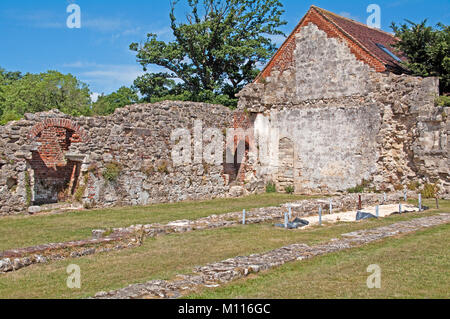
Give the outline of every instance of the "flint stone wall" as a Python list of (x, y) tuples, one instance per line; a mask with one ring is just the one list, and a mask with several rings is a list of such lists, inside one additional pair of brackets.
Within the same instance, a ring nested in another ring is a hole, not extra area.
[[(361, 184), (363, 180), (369, 180), (376, 189), (389, 191), (407, 186), (410, 182), (433, 183), (438, 185), (442, 194), (448, 197), (450, 193), (448, 148), (450, 127), (449, 108), (435, 107), (439, 84), (437, 78), (424, 78), (376, 72), (355, 57), (345, 43), (333, 38), (328, 38), (326, 33), (313, 24), (309, 24), (296, 35), (296, 48), (294, 52), (294, 62), (287, 69), (273, 70), (269, 76), (247, 86), (239, 94), (240, 98), (238, 108), (252, 114), (255, 137), (267, 144), (266, 155), (254, 166), (259, 178), (275, 181), (280, 191), (289, 183), (289, 178), (293, 175), (291, 183), (297, 192), (325, 192), (342, 191)], [(286, 152), (280, 145), (293, 144), (294, 161), (283, 156)]]
[[(182, 128), (192, 130), (195, 120), (201, 120), (204, 128), (214, 128), (223, 129), (232, 127), (233, 112), (225, 106), (183, 102), (164, 102), (153, 104), (135, 105), (116, 110), (114, 115), (103, 117), (85, 117), (73, 118), (58, 111), (54, 111), (35, 114), (27, 114), (23, 120), (0, 126), (0, 215), (7, 215), (26, 211), (28, 205), (41, 204), (45, 198), (51, 202), (57, 201), (60, 195), (54, 188), (57, 180), (70, 190), (60, 188), (72, 199), (76, 196), (85, 205), (91, 207), (121, 205), (145, 205), (153, 203), (206, 199), (227, 196), (230, 188), (228, 177), (224, 173), (223, 165), (195, 164), (173, 167), (171, 153), (172, 149), (171, 134), (173, 130)], [(118, 177), (109, 181), (104, 176), (109, 164), (118, 169)], [(64, 130), (55, 130), (55, 126)]]

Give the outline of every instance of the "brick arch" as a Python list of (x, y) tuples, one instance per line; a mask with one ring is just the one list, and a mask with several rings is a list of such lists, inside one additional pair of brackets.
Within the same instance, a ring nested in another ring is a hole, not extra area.
[(43, 121), (34, 125), (29, 134), (29, 138), (33, 140), (35, 139), (45, 130), (52, 127), (56, 127), (63, 128), (74, 133), (71, 138), (71, 143), (77, 143), (86, 142), (88, 138), (86, 131), (77, 124), (71, 120), (67, 119), (55, 118), (57, 119), (46, 119)]

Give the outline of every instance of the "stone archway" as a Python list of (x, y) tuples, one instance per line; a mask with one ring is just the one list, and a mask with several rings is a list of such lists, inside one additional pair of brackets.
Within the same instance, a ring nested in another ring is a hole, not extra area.
[(294, 145), (292, 141), (288, 138), (284, 138), (279, 141), (278, 164), (278, 172), (277, 185), (278, 191), (284, 192), (287, 186), (294, 187)]
[(35, 125), (30, 132), (30, 139), (39, 146), (32, 153), (32, 157), (29, 163), (32, 170), (32, 174), (33, 180), (31, 181), (33, 198), (33, 204), (38, 205), (55, 203), (66, 200), (74, 195), (80, 174), (81, 163), (72, 156), (68, 156), (69, 147), (74, 143), (83, 143), (87, 138), (87, 133), (72, 121), (67, 119), (47, 119), (42, 122)]

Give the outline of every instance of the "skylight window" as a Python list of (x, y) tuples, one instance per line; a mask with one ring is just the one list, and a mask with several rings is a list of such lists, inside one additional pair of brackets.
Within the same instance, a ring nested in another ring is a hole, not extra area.
[(400, 62), (402, 62), (402, 60), (394, 54), (391, 51), (381, 44), (377, 43), (376, 45), (386, 53), (397, 61)]

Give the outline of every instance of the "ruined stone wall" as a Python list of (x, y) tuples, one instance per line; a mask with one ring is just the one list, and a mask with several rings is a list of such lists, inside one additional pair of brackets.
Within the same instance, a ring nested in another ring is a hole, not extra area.
[(6, 215), (26, 211), (27, 206), (69, 200), (77, 200), (87, 206), (142, 205), (153, 203), (212, 198), (227, 196), (230, 186), (223, 165), (210, 165), (203, 162), (174, 167), (171, 155), (172, 146), (171, 133), (176, 129), (189, 129), (191, 133), (195, 119), (202, 122), (204, 128), (217, 128), (222, 130), (233, 126), (233, 112), (224, 106), (184, 102), (163, 102), (154, 104), (135, 105), (116, 110), (115, 114), (104, 117), (85, 117), (73, 118), (56, 111), (34, 114), (27, 114), (23, 120), (0, 126), (0, 215)]
[[(267, 116), (261, 114), (257, 116), (255, 123), (255, 134), (262, 140), (266, 139), (271, 150), (280, 150), (278, 156), (268, 156), (266, 161), (260, 161), (261, 165), (266, 167), (263, 174), (277, 181), (279, 191), (283, 191), (288, 186), (295, 186), (295, 190), (300, 193), (329, 192), (340, 190), (345, 190), (361, 182), (362, 178), (368, 179), (376, 170), (377, 148), (376, 136), (380, 126), (380, 116), (377, 112), (377, 108), (347, 106), (349, 107), (329, 106), (325, 109), (317, 108), (284, 110), (280, 111), (274, 110)], [(286, 151), (286, 145), (291, 146)]]
[[(325, 32), (311, 24), (303, 28), (296, 36), (296, 47), (294, 51), (294, 63), (288, 69), (271, 71), (270, 75), (244, 88), (239, 94), (239, 109), (251, 114), (254, 119), (254, 135), (267, 145), (266, 156), (260, 157), (255, 167), (258, 178), (276, 181), (280, 191), (290, 183), (299, 193), (343, 191), (369, 180), (374, 188), (387, 191), (405, 187), (412, 182), (439, 184), (441, 194), (449, 196), (450, 190), (448, 156), (449, 130), (448, 109), (434, 106), (438, 92), (438, 78), (421, 78), (377, 72), (356, 59), (344, 42), (334, 38), (328, 38)], [(289, 141), (293, 144), (294, 164), (290, 163), (290, 151), (286, 152), (284, 145)]]

